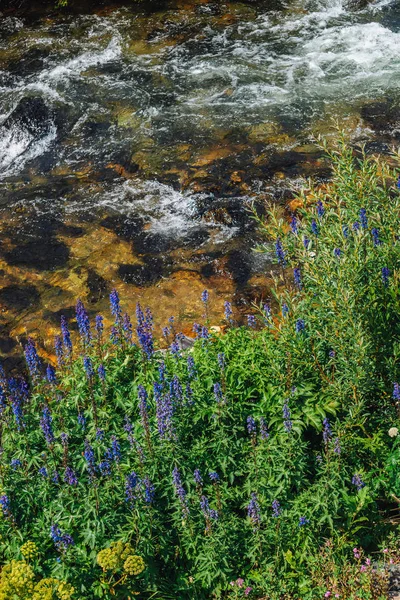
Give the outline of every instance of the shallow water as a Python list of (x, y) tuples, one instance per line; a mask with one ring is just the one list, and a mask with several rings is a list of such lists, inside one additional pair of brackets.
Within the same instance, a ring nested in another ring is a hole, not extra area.
[(352, 139), (383, 151), (398, 139), (400, 112), (397, 108), (400, 79), (400, 2), (378, 0), (358, 9), (349, 9), (342, 0), (298, 0), (259, 6), (236, 3), (172, 3), (164, 10), (148, 15), (134, 8), (110, 9), (97, 15), (59, 16), (29, 22), (9, 15), (0, 22), (0, 196), (2, 237), (0, 262), (3, 278), (0, 300), (3, 306), (0, 351), (7, 355), (16, 351), (10, 338), (40, 331), (44, 342), (55, 332), (61, 312), (70, 313), (78, 295), (87, 301), (92, 312), (105, 309), (109, 288), (116, 286), (132, 312), (137, 298), (157, 309), (160, 324), (175, 313), (183, 328), (202, 315), (200, 292), (206, 287), (212, 290), (212, 318), (216, 319), (225, 299), (233, 299), (240, 313), (250, 312), (252, 300), (267, 293), (270, 267), (267, 259), (251, 255), (257, 233), (246, 205), (255, 198), (260, 211), (265, 201), (286, 201), (307, 176), (328, 177), (330, 169), (312, 138), (316, 134), (332, 135), (334, 118), (346, 129)]

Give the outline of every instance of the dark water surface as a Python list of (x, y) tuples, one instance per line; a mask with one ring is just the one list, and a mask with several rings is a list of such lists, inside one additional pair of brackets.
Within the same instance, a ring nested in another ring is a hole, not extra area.
[(116, 286), (131, 313), (138, 299), (154, 308), (160, 326), (173, 313), (183, 328), (203, 314), (199, 295), (204, 288), (211, 289), (212, 315), (216, 320), (225, 299), (232, 299), (240, 313), (250, 312), (252, 300), (267, 292), (269, 261), (250, 251), (256, 240), (255, 226), (246, 207), (254, 199), (261, 211), (265, 201), (284, 202), (310, 175), (323, 179), (329, 176), (329, 166), (313, 140), (315, 134), (331, 135), (335, 118), (355, 142), (365, 142), (370, 150), (387, 151), (400, 135), (400, 1), (378, 0), (350, 8), (344, 0), (297, 0), (259, 4), (190, 2), (171, 2), (164, 10), (146, 14), (133, 7), (111, 8), (98, 14), (65, 16), (25, 20), (11, 15), (0, 20), (0, 269), (2, 276), (0, 291), (0, 354), (8, 356), (9, 366), (18, 350), (14, 338), (31, 332), (46, 342), (57, 330), (60, 314), (72, 315), (76, 297), (83, 297), (92, 313), (106, 308), (108, 290)]

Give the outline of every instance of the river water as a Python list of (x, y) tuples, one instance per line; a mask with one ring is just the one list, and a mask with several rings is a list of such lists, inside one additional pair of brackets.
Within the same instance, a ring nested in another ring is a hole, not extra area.
[(26, 20), (11, 14), (0, 19), (0, 226), (1, 318), (0, 351), (11, 364), (18, 351), (14, 337), (35, 334), (51, 355), (50, 340), (57, 329), (60, 314), (72, 315), (77, 296), (85, 300), (92, 314), (106, 308), (108, 291), (115, 285), (131, 313), (138, 299), (154, 308), (161, 326), (172, 313), (186, 332), (190, 322), (202, 317), (201, 290), (211, 289), (211, 318), (216, 320), (225, 299), (232, 299), (239, 314), (250, 313), (252, 300), (266, 295), (270, 279), (268, 259), (251, 252), (257, 236), (248, 206), (253, 200), (261, 212), (267, 201), (286, 203), (310, 175), (324, 181), (330, 168), (313, 139), (317, 135), (333, 136), (335, 120), (354, 143), (366, 142), (368, 150), (387, 152), (400, 136), (400, 1), (380, 0), (350, 5), (343, 0), (276, 0), (258, 4), (194, 2), (171, 2), (161, 11), (146, 13), (133, 6), (108, 9), (97, 14), (52, 16)]

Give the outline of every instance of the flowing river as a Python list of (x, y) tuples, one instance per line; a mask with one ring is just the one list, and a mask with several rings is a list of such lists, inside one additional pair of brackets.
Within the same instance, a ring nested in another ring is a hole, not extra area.
[(110, 8), (96, 14), (24, 18), (5, 14), (0, 20), (0, 306), (0, 352), (11, 369), (19, 352), (16, 340), (34, 334), (49, 354), (61, 313), (72, 317), (77, 297), (83, 298), (92, 314), (106, 309), (109, 290), (116, 286), (128, 311), (133, 314), (137, 299), (154, 309), (160, 327), (174, 314), (182, 330), (202, 317), (201, 290), (211, 290), (211, 320), (220, 321), (224, 299), (232, 300), (239, 315), (252, 312), (251, 302), (267, 295), (271, 268), (267, 257), (251, 252), (257, 238), (255, 223), (248, 209), (252, 201), (260, 212), (267, 202), (287, 202), (308, 177), (329, 178), (329, 166), (314, 140), (316, 135), (334, 136), (335, 121), (355, 143), (365, 143), (368, 151), (388, 153), (400, 136), (400, 1), (392, 0), (353, 3), (342, 0), (274, 0), (255, 4), (194, 1), (168, 3), (163, 10), (147, 13), (136, 5)]

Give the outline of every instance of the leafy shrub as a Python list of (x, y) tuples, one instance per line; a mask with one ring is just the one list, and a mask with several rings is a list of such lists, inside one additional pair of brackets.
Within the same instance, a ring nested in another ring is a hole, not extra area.
[[(260, 222), (268, 241), (259, 250), (277, 255), (275, 299), (248, 318), (248, 326), (236, 326), (231, 305), (226, 303), (226, 332), (222, 335), (211, 335), (207, 323), (209, 293), (203, 292), (205, 324), (194, 326), (197, 339), (192, 349), (184, 351), (172, 317), (164, 332), (170, 346), (168, 351), (157, 349), (151, 312), (137, 308), (134, 344), (130, 317), (123, 313), (116, 290), (109, 296), (114, 323), (110, 338), (105, 334), (102, 316), (91, 325), (82, 301), (78, 301), (76, 318), (81, 340), (73, 346), (66, 319), (62, 319), (61, 334), (56, 340), (57, 372), (50, 366), (45, 369), (32, 339), (24, 349), (31, 378), (31, 392), (23, 378), (1, 376), (2, 446), (0, 548), (5, 560), (15, 560), (21, 540), (34, 542), (40, 554), (43, 576), (62, 578), (75, 588), (77, 598), (125, 598), (137, 592), (144, 598), (182, 598), (239, 597), (300, 598), (378, 598), (387, 592), (387, 564), (397, 560), (398, 550), (391, 510), (400, 502), (398, 414), (399, 402), (399, 196), (390, 166), (364, 157), (357, 161), (345, 145), (331, 154), (335, 175), (329, 185), (304, 191), (293, 205), (297, 212), (285, 220), (272, 208), (266, 223)], [(25, 543), (23, 553), (27, 560), (36, 560), (34, 548)], [(26, 579), (30, 566), (23, 562)]]

